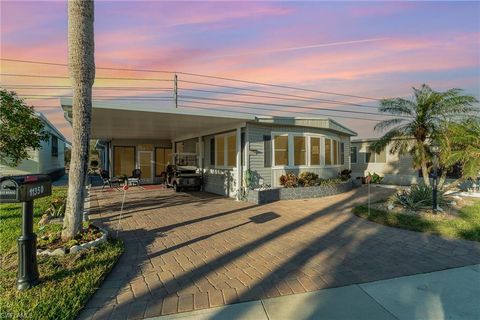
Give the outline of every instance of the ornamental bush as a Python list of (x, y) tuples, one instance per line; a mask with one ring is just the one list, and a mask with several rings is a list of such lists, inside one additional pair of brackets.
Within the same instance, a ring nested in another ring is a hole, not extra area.
[(304, 187), (313, 186), (315, 185), (319, 175), (312, 172), (301, 172), (298, 178), (298, 183)]

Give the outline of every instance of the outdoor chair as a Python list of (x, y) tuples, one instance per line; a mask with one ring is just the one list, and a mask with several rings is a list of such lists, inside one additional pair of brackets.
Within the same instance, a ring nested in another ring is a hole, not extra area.
[(106, 186), (111, 187), (114, 185), (120, 186), (120, 180), (117, 178), (110, 178), (108, 171), (104, 170), (101, 171), (101, 176), (103, 181), (103, 185), (102, 189), (106, 188), (104, 187)]
[(134, 169), (132, 172), (132, 176), (128, 177), (127, 180), (128, 185), (135, 185), (139, 186), (140, 184), (141, 170), (139, 169)]

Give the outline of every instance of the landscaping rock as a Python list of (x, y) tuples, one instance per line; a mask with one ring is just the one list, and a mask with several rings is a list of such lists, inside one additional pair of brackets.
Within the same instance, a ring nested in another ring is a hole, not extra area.
[(456, 206), (458, 204), (454, 201), (451, 201), (449, 204), (452, 206)]
[(82, 249), (79, 245), (75, 245), (73, 246), (69, 249), (69, 253), (74, 254), (82, 250)]
[(65, 255), (65, 249), (63, 248), (57, 248), (59, 249), (56, 249), (50, 254), (56, 256), (61, 256)]
[(41, 249), (39, 253), (37, 250), (37, 254), (40, 255), (51, 255), (51, 252), (48, 250), (41, 251)]
[(387, 208), (388, 210), (392, 210), (396, 207), (392, 204), (388, 204)]

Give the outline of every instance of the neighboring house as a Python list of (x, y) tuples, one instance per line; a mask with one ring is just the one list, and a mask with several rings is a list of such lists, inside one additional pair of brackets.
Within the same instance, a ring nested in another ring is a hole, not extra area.
[(15, 167), (10, 167), (3, 163), (0, 163), (0, 173), (2, 176), (13, 175), (36, 174), (49, 174), (54, 179), (58, 178), (64, 175), (65, 173), (64, 152), (66, 143), (66, 139), (42, 113), (35, 113), (44, 123), (44, 130), (49, 133), (49, 137), (47, 141), (42, 141), (39, 149), (29, 151), (29, 158), (22, 161)]
[[(241, 187), (245, 184), (244, 173), (249, 169), (253, 176), (254, 187), (264, 184), (279, 186), (279, 177), (288, 171), (296, 172), (311, 171), (324, 178), (336, 177), (341, 170), (350, 168), (350, 138), (357, 134), (331, 119), (257, 116), (229, 111), (217, 111), (200, 108), (175, 108), (171, 106), (152, 105), (142, 101), (94, 101), (92, 115), (92, 139), (99, 139), (97, 146), (100, 150), (102, 166), (113, 176), (130, 175), (135, 167), (142, 170), (142, 183), (160, 183), (162, 174), (171, 160), (172, 153), (195, 153), (198, 157), (198, 165), (204, 175), (204, 191), (234, 197), (240, 194)], [(61, 99), (67, 121), (71, 119), (71, 99)]]
[(412, 157), (409, 155), (390, 154), (391, 144), (388, 145), (385, 150), (379, 153), (376, 153), (370, 150), (370, 145), (379, 139), (361, 139), (359, 140), (352, 140), (351, 145), (351, 164), (352, 176), (354, 178), (367, 176), (369, 172), (373, 174), (376, 173), (383, 177), (382, 183), (388, 184), (405, 185), (409, 185), (413, 183), (419, 183), (421, 179), (419, 177), (418, 170), (414, 168)]

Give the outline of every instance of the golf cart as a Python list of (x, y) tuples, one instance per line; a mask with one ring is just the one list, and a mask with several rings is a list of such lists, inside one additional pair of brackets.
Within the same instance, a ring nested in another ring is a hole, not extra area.
[(172, 156), (172, 165), (168, 165), (166, 169), (166, 183), (167, 187), (172, 187), (177, 192), (181, 191), (186, 188), (192, 189), (196, 191), (200, 191), (202, 184), (202, 174), (198, 172), (198, 168), (197, 155), (194, 153), (173, 153)]

